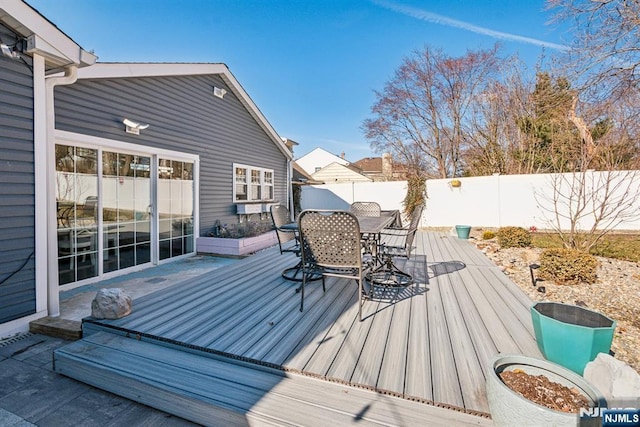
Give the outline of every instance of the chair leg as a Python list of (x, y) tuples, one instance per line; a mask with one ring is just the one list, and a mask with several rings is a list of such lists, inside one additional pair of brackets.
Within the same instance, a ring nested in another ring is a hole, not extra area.
[(358, 279), (359, 295), (358, 301), (359, 307), (359, 321), (363, 321), (362, 312), (362, 308), (364, 303), (363, 298), (363, 284), (362, 277), (359, 281)]
[(302, 281), (300, 287), (295, 291), (297, 292), (299, 291), (301, 295), (300, 311), (302, 312), (303, 311), (304, 299), (304, 290), (306, 279), (307, 274), (306, 274), (303, 269), (302, 277)]

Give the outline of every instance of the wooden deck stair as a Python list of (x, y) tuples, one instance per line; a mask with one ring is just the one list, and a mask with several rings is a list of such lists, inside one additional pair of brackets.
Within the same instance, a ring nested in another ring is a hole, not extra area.
[(330, 424), (339, 425), (379, 425), (398, 426), (425, 425), (488, 426), (493, 425), (490, 419), (431, 405), (411, 401), (370, 391), (269, 368), (211, 354), (171, 347), (165, 343), (155, 343), (105, 332), (98, 332), (57, 350), (54, 354), (54, 365), (57, 372), (130, 399), (158, 408), (203, 425), (294, 425), (317, 426)]

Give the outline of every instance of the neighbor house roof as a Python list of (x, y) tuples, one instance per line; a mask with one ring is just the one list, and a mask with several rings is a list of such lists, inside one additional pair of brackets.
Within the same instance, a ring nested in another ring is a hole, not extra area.
[(367, 157), (359, 160), (351, 164), (361, 169), (365, 173), (382, 173), (382, 157)]
[(229, 87), (251, 115), (287, 158), (292, 159), (293, 154), (244, 89), (230, 71), (226, 64), (218, 63), (98, 63), (89, 68), (78, 70), (78, 79), (125, 78), (152, 77), (207, 75), (219, 75), (225, 83)]
[(312, 174), (313, 179), (319, 181), (324, 181), (325, 183), (344, 182), (369, 182), (373, 180), (361, 174), (358, 169), (349, 165), (344, 165), (337, 162), (333, 162)]
[(292, 183), (303, 184), (322, 184), (325, 182), (315, 180), (312, 176), (305, 171), (294, 161), (292, 164)]
[(351, 163), (343, 158), (343, 157), (335, 155), (322, 148), (318, 147), (296, 160), (299, 166), (309, 174), (313, 174), (319, 170), (334, 162), (343, 165), (347, 165)]

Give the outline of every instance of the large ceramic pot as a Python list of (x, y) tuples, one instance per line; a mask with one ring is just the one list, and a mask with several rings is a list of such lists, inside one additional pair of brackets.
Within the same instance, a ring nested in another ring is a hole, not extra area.
[(543, 360), (520, 355), (499, 355), (492, 363), (487, 380), (487, 397), (492, 418), (496, 426), (572, 426), (576, 425), (585, 426), (602, 426), (601, 418), (585, 416), (581, 418), (579, 414), (557, 411), (535, 403), (512, 390), (503, 382), (498, 375), (504, 371), (520, 369), (530, 375), (543, 375), (553, 382), (559, 383), (570, 388), (576, 388), (587, 400), (593, 409), (589, 413), (601, 413), (600, 409), (606, 408), (606, 401), (596, 389), (580, 376), (569, 370), (557, 364)]
[(608, 353), (611, 346), (616, 325), (615, 321), (600, 313), (580, 306), (549, 302), (540, 302), (531, 307), (531, 314), (537, 343), (540, 350), (546, 359), (561, 365), (581, 375), (587, 363), (595, 359), (599, 353)]

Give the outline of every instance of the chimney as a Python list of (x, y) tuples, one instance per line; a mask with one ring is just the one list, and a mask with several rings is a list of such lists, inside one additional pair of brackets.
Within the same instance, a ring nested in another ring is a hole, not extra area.
[(341, 159), (344, 159), (345, 157), (345, 153), (343, 150), (340, 155)]
[(382, 173), (384, 177), (384, 179), (388, 181), (393, 179), (393, 172), (392, 157), (390, 153), (384, 153), (382, 157)]

